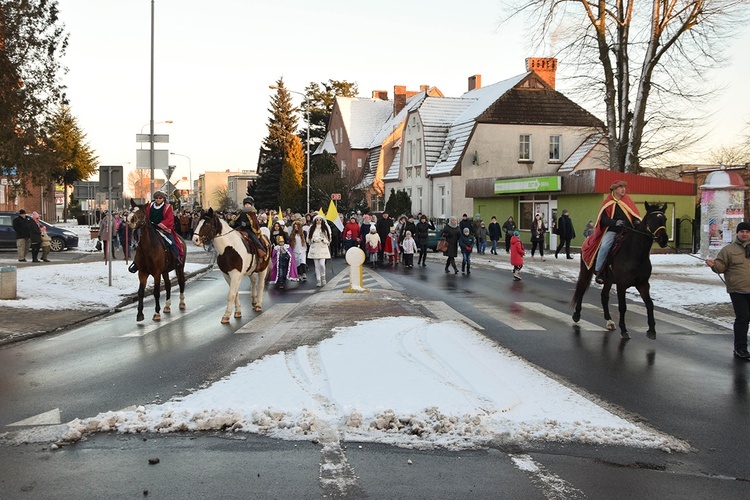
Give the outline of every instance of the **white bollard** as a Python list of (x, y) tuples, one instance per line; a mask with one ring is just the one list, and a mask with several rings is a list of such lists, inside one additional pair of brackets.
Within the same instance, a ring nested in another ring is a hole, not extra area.
[(363, 287), (362, 265), (365, 261), (365, 253), (358, 247), (351, 247), (346, 253), (345, 257), (346, 261), (349, 265), (349, 287), (343, 291), (346, 293), (350, 293), (369, 292), (369, 290)]

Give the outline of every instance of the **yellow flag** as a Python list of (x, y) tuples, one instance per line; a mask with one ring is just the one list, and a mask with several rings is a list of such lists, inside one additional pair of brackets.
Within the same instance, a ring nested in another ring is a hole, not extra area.
[(321, 207), (318, 212), (318, 216), (319, 215), (323, 217), (324, 217), (327, 215), (323, 212), (322, 207)]
[(330, 221), (342, 232), (344, 228), (333, 200), (331, 200), (329, 206), (327, 214), (325, 216), (326, 219)]

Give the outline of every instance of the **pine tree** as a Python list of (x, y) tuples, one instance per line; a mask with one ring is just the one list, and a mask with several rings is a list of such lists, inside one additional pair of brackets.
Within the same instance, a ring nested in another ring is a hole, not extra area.
[[(356, 97), (358, 93), (358, 87), (356, 83), (329, 79), (328, 82), (317, 83), (312, 81), (307, 87), (305, 93), (310, 106), (310, 148), (313, 152), (324, 139), (327, 132), (328, 123), (333, 109), (334, 101), (337, 96), (346, 97)], [(306, 139), (306, 130), (300, 130), (300, 139), (304, 142)], [(304, 138), (301, 134), (305, 134)]]
[(285, 208), (290, 208), (294, 211), (302, 212), (305, 207), (306, 194), (303, 190), (303, 175), (305, 167), (305, 154), (302, 147), (302, 143), (297, 136), (292, 135), (287, 149), (285, 161), (282, 167), (282, 173), (280, 181), (280, 205)]
[(3, 174), (15, 173), (22, 184), (28, 177), (38, 185), (49, 181), (49, 160), (46, 139), (50, 118), (57, 106), (65, 103), (64, 88), (59, 80), (64, 70), (60, 61), (66, 49), (68, 36), (58, 18), (58, 2), (54, 0), (0, 0), (0, 169)]
[[(69, 106), (61, 106), (53, 118), (48, 142), (50, 150), (50, 177), (56, 182), (66, 188), (74, 183), (88, 178), (97, 171), (97, 159), (88, 143), (85, 142), (86, 135), (81, 130), (76, 119), (70, 112)], [(63, 212), (65, 220), (67, 220), (67, 198), (65, 198)]]
[(281, 180), (283, 167), (287, 159), (288, 151), (292, 143), (291, 137), (295, 134), (297, 127), (296, 109), (292, 106), (290, 94), (284, 87), (282, 77), (276, 83), (277, 90), (271, 101), (271, 109), (269, 109), (268, 135), (264, 140), (257, 170), (258, 177), (253, 187), (252, 195), (255, 199), (255, 206), (259, 208), (277, 208), (281, 202)]

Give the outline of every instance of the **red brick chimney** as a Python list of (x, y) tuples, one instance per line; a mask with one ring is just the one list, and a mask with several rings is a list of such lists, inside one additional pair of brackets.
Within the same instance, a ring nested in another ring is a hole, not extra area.
[(421, 85), (420, 88), (420, 92), (425, 92), (429, 90), (430, 86), (431, 85)]
[(388, 100), (388, 92), (384, 90), (373, 90), (372, 93), (372, 97), (373, 99)]
[(555, 85), (557, 62), (557, 58), (526, 58), (526, 67), (527, 71), (534, 71), (548, 84), (554, 89)]
[(476, 75), (470, 76), (468, 79), (468, 91), (471, 91), (476, 89), (481, 88), (481, 75), (477, 74)]
[(395, 85), (394, 88), (393, 114), (396, 115), (405, 107), (407, 96), (406, 86), (399, 85)]

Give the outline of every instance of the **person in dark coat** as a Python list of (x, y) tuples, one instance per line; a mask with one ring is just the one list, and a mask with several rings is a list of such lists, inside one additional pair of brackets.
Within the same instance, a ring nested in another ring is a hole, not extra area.
[(42, 238), (40, 226), (40, 216), (35, 210), (32, 215), (32, 219), (27, 221), (29, 227), (30, 237), (30, 243), (32, 258), (32, 262), (39, 262), (38, 255), (41, 248)]
[(458, 241), (461, 234), (456, 217), (451, 217), (448, 224), (444, 226), (441, 232), (441, 237), (445, 238), (448, 244), (448, 250), (444, 254), (447, 258), (445, 266), (445, 272), (449, 273), (449, 266), (452, 266), (456, 274), (459, 272), (455, 262), (458, 252)]
[(418, 265), (426, 266), (426, 262), (427, 248), (430, 230), (435, 230), (435, 227), (427, 218), (423, 213), (420, 217), (420, 221), (416, 225), (416, 241), (419, 252)]
[(544, 243), (545, 233), (547, 230), (546, 225), (540, 213), (536, 213), (531, 226), (531, 236), (530, 240), (532, 244), (531, 253), (532, 260), (534, 257), (535, 252), (538, 247), (541, 260), (545, 261), (544, 254)]
[(560, 240), (555, 253), (555, 258), (558, 258), (558, 255), (561, 249), (565, 246), (566, 255), (567, 259), (574, 259), (570, 254), (570, 244), (572, 239), (576, 237), (572, 220), (570, 219), (568, 210), (563, 210), (561, 217), (558, 220), (557, 229), (557, 233), (560, 238)]
[(21, 209), (18, 216), (13, 219), (12, 226), (16, 235), (16, 243), (18, 255), (18, 262), (26, 262), (26, 256), (30, 248), (30, 239), (31, 237), (29, 223), (25, 210)]
[(502, 235), (502, 230), (495, 216), (491, 216), (491, 221), (488, 228), (489, 237), (492, 243), (491, 254), (497, 255), (497, 244)]
[(376, 225), (376, 230), (381, 242), (381, 247), (378, 252), (378, 261), (382, 266), (383, 262), (384, 243), (389, 234), (391, 229), (394, 225), (394, 220), (392, 220), (387, 212), (383, 212), (382, 216), (377, 220)]
[(502, 230), (505, 235), (505, 239), (506, 253), (510, 252), (511, 243), (511, 239), (514, 233), (517, 229), (516, 223), (510, 215), (504, 224), (503, 223)]

